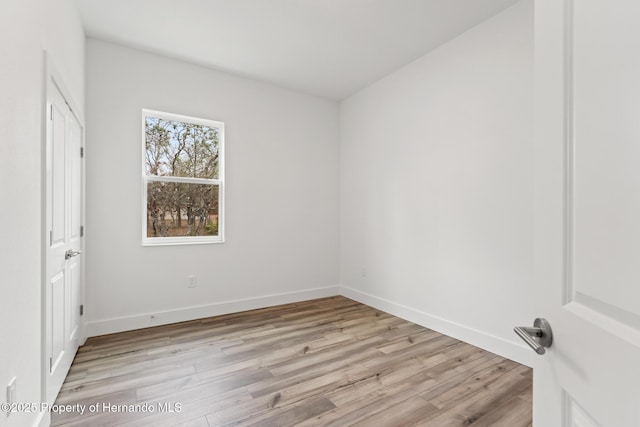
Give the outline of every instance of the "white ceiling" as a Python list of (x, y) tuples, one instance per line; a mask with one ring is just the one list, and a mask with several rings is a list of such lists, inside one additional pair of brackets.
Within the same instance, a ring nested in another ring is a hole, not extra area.
[(343, 99), (390, 73), (509, 6), (518, 0), (76, 0), (88, 36), (173, 57), (190, 62), (335, 100)]

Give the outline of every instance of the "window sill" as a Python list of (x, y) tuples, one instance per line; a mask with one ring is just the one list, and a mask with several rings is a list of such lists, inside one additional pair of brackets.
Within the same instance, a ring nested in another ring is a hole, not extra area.
[(191, 237), (187, 238), (179, 237), (167, 237), (145, 238), (142, 239), (142, 247), (159, 246), (166, 246), (189, 245), (218, 244), (224, 243), (224, 238), (220, 237), (207, 237), (203, 236), (201, 237)]

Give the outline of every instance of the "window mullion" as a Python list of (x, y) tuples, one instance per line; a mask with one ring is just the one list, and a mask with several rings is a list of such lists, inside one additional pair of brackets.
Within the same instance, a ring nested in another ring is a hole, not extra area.
[(216, 185), (221, 183), (221, 179), (211, 179), (197, 178), (183, 177), (165, 176), (149, 175), (145, 175), (145, 179), (148, 181), (165, 182), (184, 183), (203, 184)]

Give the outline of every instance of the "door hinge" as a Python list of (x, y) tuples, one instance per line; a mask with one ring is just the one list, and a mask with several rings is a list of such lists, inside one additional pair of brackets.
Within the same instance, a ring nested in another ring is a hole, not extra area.
[(53, 363), (52, 358), (51, 356), (49, 360), (50, 362), (50, 372), (52, 372), (52, 367)]
[(53, 104), (50, 104), (50, 120), (53, 120)]
[(80, 237), (83, 237), (84, 235), (84, 226), (81, 226), (80, 229)]
[(83, 158), (84, 156), (84, 147), (81, 147), (80, 150), (80, 157)]
[(50, 247), (52, 245), (53, 237), (53, 233), (51, 229), (49, 234), (50, 240), (50, 245), (49, 243)]
[(82, 305), (84, 304), (80, 305), (80, 316), (83, 316), (84, 314), (84, 305)]

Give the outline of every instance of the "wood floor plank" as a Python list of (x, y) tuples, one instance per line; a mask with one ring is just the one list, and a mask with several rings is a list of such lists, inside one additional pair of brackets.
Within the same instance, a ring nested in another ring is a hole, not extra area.
[(429, 424), (434, 426), (451, 427), (461, 427), (473, 424), (497, 408), (503, 405), (518, 395), (527, 388), (531, 386), (529, 380), (518, 374), (508, 372), (497, 381), (483, 389), (483, 393), (476, 393), (457, 405), (446, 405), (438, 416), (429, 420)]
[(195, 373), (195, 370), (192, 365), (178, 366), (174, 366), (159, 368), (151, 373), (135, 373), (115, 376), (81, 385), (77, 385), (72, 388), (63, 388), (56, 401), (62, 404), (69, 404), (75, 401), (82, 399), (98, 398), (102, 395), (133, 389), (146, 385), (162, 383), (177, 378), (186, 377)]
[[(195, 427), (230, 426), (410, 426), (460, 427), (469, 425), (522, 427), (531, 426), (531, 369), (407, 321), (343, 297), (331, 297), (92, 338), (80, 348), (56, 402), (60, 404), (94, 406), (101, 410), (52, 414), (52, 426), (172, 426)], [(108, 408), (134, 408), (130, 410), (102, 410), (103, 403)], [(143, 405), (154, 411), (142, 411)]]
[(296, 404), (279, 411), (272, 411), (259, 417), (252, 418), (244, 423), (237, 424), (238, 427), (287, 427), (297, 425), (301, 422), (317, 415), (334, 409), (335, 405), (328, 399), (321, 395), (315, 395), (301, 401)]
[(418, 395), (421, 390), (425, 390), (433, 386), (436, 381), (423, 375), (418, 375), (406, 381), (383, 387), (374, 379), (378, 386), (375, 391), (365, 394), (365, 390), (371, 390), (370, 384), (376, 384), (369, 381), (358, 383), (364, 387), (356, 393), (352, 389), (352, 398), (336, 404), (334, 394), (328, 393), (338, 408), (306, 422), (302, 425), (309, 426), (318, 426), (316, 425), (339, 427), (345, 425), (351, 425), (366, 418), (370, 418), (378, 413), (403, 402), (409, 400)]
[(471, 372), (465, 375), (460, 375), (451, 382), (455, 385), (447, 390), (440, 388), (437, 393), (431, 392), (421, 396), (427, 398), (430, 403), (440, 408), (452, 407), (464, 401), (477, 394), (480, 390), (485, 388), (496, 381), (513, 367), (514, 362), (503, 360), (493, 365), (488, 367), (478, 372)]
[(413, 424), (421, 418), (438, 412), (437, 408), (427, 402), (418, 396), (415, 396), (403, 402), (385, 409), (352, 425), (355, 427), (364, 427), (371, 426), (382, 427), (405, 426)]
[(519, 398), (514, 398), (509, 400), (503, 405), (497, 408), (478, 420), (474, 425), (474, 427), (527, 427), (531, 424), (532, 412), (532, 408), (531, 403)]
[(173, 427), (210, 427), (210, 426), (206, 418), (207, 417), (201, 417), (188, 421), (184, 423), (175, 424), (175, 426)]

